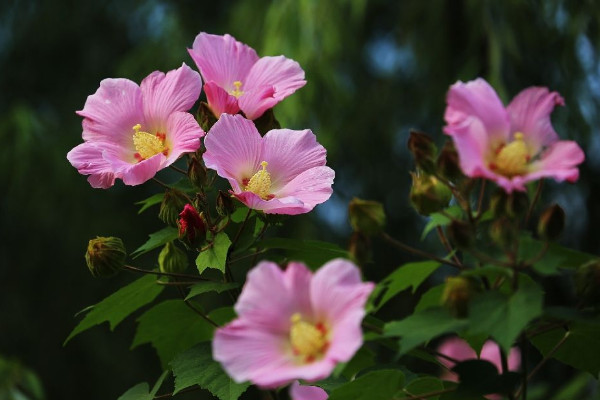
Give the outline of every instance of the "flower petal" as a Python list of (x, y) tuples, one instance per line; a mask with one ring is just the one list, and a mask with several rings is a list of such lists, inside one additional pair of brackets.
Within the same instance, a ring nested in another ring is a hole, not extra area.
[(126, 148), (132, 148), (133, 144), (132, 139), (134, 125), (145, 123), (143, 112), (141, 91), (137, 84), (127, 79), (120, 78), (116, 79), (103, 79), (98, 89), (93, 95), (89, 95), (82, 111), (77, 111), (77, 114), (85, 118), (82, 124), (83, 128), (83, 140), (88, 141), (102, 141), (114, 143)]
[(229, 180), (235, 193), (239, 193), (242, 189), (240, 185), (243, 179), (249, 179), (259, 170), (262, 159), (262, 138), (253, 123), (240, 115), (232, 115), (224, 114), (213, 126), (208, 133), (204, 141), (206, 149), (203, 158), (207, 167), (217, 171), (218, 175)]
[(454, 126), (451, 131), (446, 130), (447, 126), (444, 128), (446, 133), (451, 135), (459, 157), (460, 166), (464, 174), (470, 177), (490, 177), (497, 176), (489, 168), (486, 161), (489, 156), (489, 152), (487, 135), (485, 128), (480, 120), (476, 118), (469, 118), (464, 121), (460, 127)]
[(551, 124), (550, 115), (556, 105), (564, 105), (564, 99), (556, 92), (550, 92), (546, 87), (531, 87), (520, 92), (507, 107), (507, 111), (510, 117), (511, 125), (511, 132), (520, 132), (524, 134), (524, 140), (535, 155), (542, 147), (547, 146), (560, 139)]
[(88, 180), (92, 187), (97, 188), (106, 188), (114, 186), (115, 176), (111, 166), (103, 157), (103, 148), (91, 142), (85, 142), (68, 151), (67, 158), (69, 161), (78, 171), (81, 175), (89, 175)]
[(198, 124), (194, 116), (186, 112), (174, 112), (169, 117), (167, 121), (167, 140), (170, 147), (165, 167), (176, 161), (182, 154), (196, 151), (200, 146), (200, 139), (206, 134)]
[(154, 177), (157, 172), (164, 167), (167, 158), (161, 153), (155, 155), (149, 158), (136, 163), (130, 163), (123, 159), (123, 157), (113, 153), (104, 152), (103, 156), (111, 165), (117, 177), (122, 179), (125, 185), (135, 186), (143, 183)]
[(553, 178), (559, 182), (565, 181), (572, 182), (578, 181), (579, 173), (577, 166), (584, 161), (585, 155), (583, 151), (575, 141), (558, 141), (553, 144), (542, 153), (540, 160), (531, 164), (529, 168), (532, 172), (522, 177), (523, 181), (527, 182), (547, 177)]
[(276, 129), (268, 132), (263, 139), (263, 157), (268, 163), (267, 169), (271, 175), (271, 183), (273, 192), (277, 191), (299, 175), (305, 171), (312, 168), (326, 165), (326, 149), (316, 141), (316, 136), (309, 130), (298, 131), (286, 129)]
[(222, 36), (209, 34), (202, 32), (195, 39), (192, 49), (188, 49), (189, 53), (200, 70), (205, 82), (213, 81), (227, 91), (234, 89), (233, 84), (234, 81), (240, 81), (244, 82), (251, 68), (259, 59), (254, 49), (238, 41), (233, 37), (227, 34)]
[(146, 123), (157, 128), (164, 128), (168, 117), (172, 113), (178, 111), (188, 111), (198, 99), (201, 91), (202, 82), (199, 74), (184, 63), (180, 68), (165, 73), (158, 71), (153, 72), (142, 81), (140, 86), (142, 91), (144, 112), (146, 117)]
[(280, 100), (274, 99), (275, 88), (272, 86), (261, 86), (246, 92), (238, 100), (238, 104), (247, 118), (253, 120), (259, 118), (266, 110), (275, 106)]
[(291, 384), (290, 389), (290, 394), (291, 400), (327, 400), (328, 396), (326, 391), (319, 387), (315, 386), (300, 385), (298, 381), (296, 381)]
[(315, 206), (328, 200), (333, 192), (332, 188), (335, 172), (330, 168), (326, 166), (315, 167), (301, 173), (275, 194), (280, 198), (292, 197), (301, 201), (304, 205), (304, 213), (312, 210)]
[(244, 191), (232, 194), (249, 208), (262, 211), (266, 214), (277, 214), (296, 215), (308, 212), (315, 206), (313, 205), (307, 205), (300, 200), (293, 196), (290, 196), (265, 200), (253, 192)]
[(473, 118), (481, 122), (483, 130), (472, 131), (471, 134), (477, 135), (477, 142), (485, 143), (484, 149), (493, 149), (508, 139), (510, 124), (509, 117), (501, 101), (494, 90), (485, 80), (480, 78), (464, 83), (460, 81), (451, 86), (447, 96), (447, 106), (444, 117), (447, 124), (444, 128), (444, 132), (452, 136), (458, 132), (465, 132), (472, 123)]
[(237, 98), (231, 95), (213, 81), (210, 81), (205, 84), (204, 88), (209, 106), (213, 113), (218, 119), (223, 113), (232, 114), (236, 114), (240, 111), (238, 104)]

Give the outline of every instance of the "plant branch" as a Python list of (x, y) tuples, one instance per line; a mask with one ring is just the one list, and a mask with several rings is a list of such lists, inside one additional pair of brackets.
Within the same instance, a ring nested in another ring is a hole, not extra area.
[(458, 257), (455, 253), (453, 255), (453, 250), (446, 236), (442, 227), (438, 226), (436, 229), (441, 242), (448, 252), (450, 254), (452, 254), (452, 259), (453, 257), (454, 262), (462, 267), (462, 263)]
[[(426, 399), (455, 391), (457, 389), (455, 388), (450, 388), (446, 389), (435, 391), (430, 392), (417, 395), (409, 392), (405, 389), (403, 389), (404, 394), (405, 393), (412, 399), (426, 400)], [(399, 400), (398, 398), (394, 398), (393, 400)]]
[(203, 278), (198, 276), (185, 274), (154, 271), (144, 269), (135, 267), (128, 265), (124, 265), (123, 268), (132, 271), (140, 273), (157, 275), (158, 276), (168, 276), (178, 278), (183, 278), (195, 280), (200, 281), (210, 281), (209, 279)]
[[(195, 387), (191, 387), (180, 390), (177, 394), (184, 393), (186, 393), (199, 390), (202, 389), (198, 386), (193, 386)], [(153, 400), (154, 399), (159, 399), (170, 398), (174, 396), (176, 394), (173, 392), (171, 393), (170, 393), (154, 396)]]
[(407, 245), (393, 238), (386, 233), (382, 231), (381, 237), (390, 244), (402, 250), (419, 256), (425, 258), (433, 260), (456, 268), (462, 271), (463, 267), (451, 260), (444, 259)]
[(178, 285), (177, 288), (183, 301), (188, 307), (200, 316), (206, 321), (210, 324), (219, 329), (219, 325), (206, 315), (195, 307), (194, 306), (189, 300), (186, 300), (185, 295), (182, 288)]
[(525, 219), (525, 224), (527, 224), (532, 214), (536, 204), (540, 197), (542, 191), (543, 185), (543, 179), (540, 179), (535, 192), (534, 197), (527, 212)]

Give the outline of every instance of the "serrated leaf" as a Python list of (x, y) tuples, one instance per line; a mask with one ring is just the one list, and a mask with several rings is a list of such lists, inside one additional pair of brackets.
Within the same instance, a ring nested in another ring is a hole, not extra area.
[(231, 242), (228, 236), (223, 232), (219, 232), (214, 238), (210, 247), (200, 253), (196, 259), (196, 265), (200, 274), (207, 268), (217, 269), (224, 273), (225, 273), (225, 266), (228, 252)]
[(178, 238), (178, 230), (173, 227), (166, 227), (161, 230), (149, 235), (148, 241), (131, 253), (132, 258), (136, 258), (154, 249), (164, 245), (168, 242), (174, 240)]
[(150, 392), (149, 386), (146, 382), (140, 383), (135, 386), (131, 388), (116, 400), (153, 400), (156, 394), (160, 388), (164, 380), (170, 372), (168, 371), (164, 371), (159, 378)]
[(164, 369), (174, 356), (198, 343), (212, 338), (214, 327), (191, 309), (181, 300), (167, 300), (155, 306), (137, 318), (138, 326), (132, 345), (132, 349), (144, 343), (150, 343), (155, 349)]
[(368, 312), (377, 311), (392, 298), (399, 293), (411, 287), (414, 294), (420, 285), (442, 264), (434, 261), (424, 261), (422, 262), (415, 262), (402, 265), (389, 275), (377, 285), (370, 298), (370, 302), (367, 306)]
[(468, 323), (466, 320), (456, 319), (451, 316), (446, 309), (439, 308), (433, 308), (411, 315), (400, 321), (393, 321), (384, 325), (384, 335), (390, 337), (401, 336), (399, 354), (404, 354), (416, 347), (444, 333), (456, 332), (466, 327)]
[(140, 214), (152, 206), (161, 203), (164, 197), (164, 192), (160, 193), (158, 193), (144, 200), (134, 203), (137, 205), (141, 205), (141, 207), (139, 211), (138, 210), (138, 214)]
[(350, 254), (345, 250), (334, 244), (326, 242), (311, 240), (306, 240), (282, 238), (269, 238), (261, 241), (261, 247), (268, 249), (276, 249), (283, 250), (288, 259), (301, 260), (314, 269), (335, 258), (351, 258)]
[(78, 334), (94, 326), (107, 321), (109, 323), (111, 332), (124, 318), (143, 306), (153, 301), (163, 289), (163, 286), (156, 284), (156, 277), (152, 275), (147, 275), (120, 289), (97, 304), (86, 308), (90, 310), (69, 335), (65, 341), (64, 345)]
[(508, 353), (517, 337), (530, 321), (542, 314), (543, 293), (537, 285), (529, 283), (520, 285), (519, 289), (512, 295), (508, 295), (495, 291), (486, 292), (476, 296), (470, 304), (469, 314), (470, 328), (470, 334), (487, 334), (492, 336), (504, 351)]
[(243, 383), (239, 384), (233, 381), (222, 369), (219, 363), (213, 360), (211, 347), (211, 343), (201, 343), (180, 354), (174, 359), (170, 363), (175, 379), (175, 394), (188, 387), (198, 385), (202, 388), (207, 389), (221, 400), (236, 400), (250, 385), (250, 383)]
[[(433, 213), (429, 216), (429, 220), (425, 227), (421, 236), (421, 240), (424, 240), (427, 235), (435, 228), (449, 225), (452, 219), (445, 215), (440, 213)], [(462, 214), (462, 209), (458, 205), (454, 205), (444, 210), (444, 213), (448, 215), (459, 219)]]
[(345, 400), (349, 399), (356, 400), (388, 400), (394, 397), (397, 392), (401, 389), (404, 384), (404, 375), (401, 371), (395, 370), (376, 370), (368, 373), (358, 378), (353, 381), (340, 386), (333, 390), (329, 396), (329, 400)]
[(196, 296), (204, 293), (211, 292), (221, 293), (225, 291), (234, 289), (239, 288), (240, 284), (235, 282), (211, 282), (208, 281), (204, 282), (200, 282), (191, 286), (190, 290), (186, 298), (186, 301)]

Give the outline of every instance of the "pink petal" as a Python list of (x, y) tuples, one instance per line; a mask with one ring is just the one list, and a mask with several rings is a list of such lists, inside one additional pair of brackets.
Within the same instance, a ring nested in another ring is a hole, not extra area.
[(109, 162), (117, 177), (122, 179), (125, 185), (135, 186), (143, 183), (154, 177), (157, 172), (165, 166), (166, 162), (166, 157), (161, 153), (155, 155), (138, 163), (131, 163), (127, 161), (121, 156), (117, 154), (111, 154), (107, 152), (104, 152), (103, 157)]
[[(502, 372), (502, 367), (499, 346), (494, 342), (489, 340), (485, 342), (481, 350), (480, 355), (480, 359), (488, 361), (495, 365), (499, 372)], [(520, 366), (520, 352), (518, 348), (512, 348), (509, 354), (508, 359), (508, 365), (509, 371), (515, 372), (519, 370)]]
[[(283, 56), (278, 56), (274, 57), (264, 57), (258, 60), (252, 67), (244, 83), (243, 89), (244, 95), (240, 97), (240, 107), (249, 119), (255, 119), (259, 117), (267, 110), (305, 85), (306, 83), (304, 71), (296, 61), (287, 58)], [(270, 88), (270, 95), (268, 90), (255, 90), (261, 88)]]
[(291, 400), (326, 400), (328, 397), (327, 392), (320, 387), (300, 385), (298, 381), (296, 381), (291, 384), (290, 389), (290, 394)]
[(168, 157), (166, 163), (163, 167), (166, 167), (176, 161), (182, 154), (196, 151), (200, 146), (200, 140), (205, 134), (198, 124), (194, 116), (186, 112), (174, 112), (169, 117), (166, 124), (167, 142), (169, 149)]
[(295, 197), (290, 196), (279, 198), (274, 198), (269, 200), (265, 200), (252, 192), (243, 191), (241, 192), (232, 194), (249, 208), (262, 211), (266, 214), (277, 214), (296, 215), (308, 212), (315, 206), (307, 205)]
[[(470, 359), (476, 359), (477, 357), (475, 352), (466, 341), (458, 337), (451, 337), (451, 338), (444, 340), (437, 350), (439, 353), (459, 361), (464, 361)], [(455, 363), (443, 357), (438, 357), (438, 361), (448, 368), (452, 368), (455, 364)], [(455, 374), (452, 375), (456, 378)]]
[(104, 141), (113, 143), (126, 147), (132, 147), (131, 137), (133, 134), (133, 126), (139, 123), (143, 125), (145, 122), (142, 110), (142, 93), (137, 84), (127, 79), (106, 79), (102, 80), (98, 89), (93, 95), (88, 96), (83, 109), (76, 113), (85, 118), (83, 122), (83, 140), (88, 141)]
[(316, 136), (309, 130), (296, 131), (287, 129), (277, 129), (267, 132), (263, 139), (263, 154), (264, 160), (268, 161), (267, 169), (271, 175), (271, 182), (274, 193), (287, 184), (298, 175), (307, 170), (316, 167), (326, 165), (326, 149), (316, 141)]
[(146, 118), (146, 123), (152, 126), (156, 129), (165, 128), (166, 121), (170, 114), (177, 111), (188, 111), (198, 99), (201, 91), (202, 82), (199, 74), (183, 63), (181, 67), (175, 70), (171, 70), (166, 74), (160, 71), (156, 71), (147, 76), (140, 84), (143, 98), (143, 105)]
[(511, 132), (520, 132), (524, 134), (524, 139), (533, 153), (537, 153), (542, 147), (550, 145), (559, 139), (551, 124), (550, 115), (556, 105), (564, 105), (564, 99), (556, 92), (550, 92), (546, 87), (531, 87), (520, 92), (512, 101), (507, 108), (508, 113), (511, 121)]
[(474, 120), (480, 121), (483, 129), (470, 130), (470, 134), (476, 135), (475, 141), (479, 143), (482, 149), (492, 149), (508, 139), (510, 124), (509, 117), (494, 89), (484, 80), (480, 78), (466, 83), (460, 81), (451, 86), (447, 96), (447, 106), (444, 117), (447, 124), (443, 131), (452, 136), (460, 132), (465, 134)]
[(315, 167), (301, 173), (280, 190), (275, 193), (278, 198), (292, 197), (301, 201), (304, 205), (305, 212), (310, 211), (315, 206), (328, 200), (333, 192), (332, 188), (335, 172), (329, 167), (324, 166), (322, 167)]
[(67, 155), (67, 160), (77, 169), (80, 174), (85, 175), (89, 175), (88, 180), (92, 187), (97, 188), (106, 188), (114, 186), (115, 176), (109, 163), (103, 157), (103, 147), (90, 142), (85, 142), (73, 148)]
[(235, 193), (240, 193), (241, 189), (240, 185), (243, 179), (249, 179), (259, 170), (262, 159), (262, 138), (253, 123), (240, 115), (232, 115), (224, 114), (213, 126), (206, 136), (205, 141), (206, 152), (204, 153), (203, 158), (207, 167), (217, 171), (218, 175), (229, 180)]
[(540, 160), (531, 164), (529, 168), (532, 172), (521, 178), (526, 182), (548, 177), (554, 178), (558, 182), (566, 181), (573, 182), (577, 181), (579, 174), (578, 165), (584, 161), (585, 155), (583, 151), (575, 141), (558, 141), (553, 144), (542, 153)]
[(272, 388), (288, 384), (297, 379), (302, 379), (310, 382), (320, 380), (328, 377), (332, 372), (336, 364), (335, 360), (326, 357), (318, 361), (306, 364), (298, 364), (289, 356), (285, 363), (275, 364), (276, 363), (267, 364), (256, 370), (253, 374), (252, 381), (261, 387)]
[(204, 87), (208, 103), (210, 108), (216, 117), (219, 118), (221, 114), (225, 113), (230, 114), (236, 114), (240, 111), (238, 104), (237, 98), (231, 95), (221, 87), (212, 81), (208, 81)]
[(454, 126), (450, 132), (448, 125), (443, 130), (452, 136), (454, 144), (459, 156), (460, 167), (464, 174), (470, 177), (486, 177), (490, 178), (496, 175), (489, 168), (487, 161), (491, 152), (485, 128), (480, 120), (476, 118), (465, 119), (464, 125), (459, 128)]
[(223, 36), (209, 34), (202, 32), (194, 39), (193, 48), (188, 50), (191, 56), (200, 70), (205, 82), (213, 81), (219, 86), (225, 89), (227, 92), (234, 89), (233, 84), (234, 81), (242, 81), (245, 85), (247, 76), (252, 66), (259, 59), (254, 49), (242, 43), (237, 41), (231, 36), (227, 34)]

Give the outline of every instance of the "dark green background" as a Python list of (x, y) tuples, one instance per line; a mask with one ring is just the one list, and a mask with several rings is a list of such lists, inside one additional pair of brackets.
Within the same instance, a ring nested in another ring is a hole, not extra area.
[[(162, 225), (152, 214), (137, 215), (135, 203), (160, 189), (150, 182), (139, 187), (126, 187), (119, 183), (109, 190), (92, 189), (64, 157), (81, 139), (81, 118), (74, 114), (105, 77), (125, 77), (138, 82), (153, 70), (170, 70), (184, 62), (195, 67), (186, 50), (200, 31), (218, 34), (229, 33), (255, 48), (260, 55), (285, 55), (300, 62), (306, 73), (307, 85), (274, 109), (283, 126), (294, 129), (311, 128), (328, 151), (328, 164), (337, 171), (333, 197), (314, 212), (288, 221), (289, 235), (334, 241), (345, 247), (351, 230), (346, 220), (346, 203), (355, 196), (384, 202), (389, 219), (389, 233), (424, 248), (437, 249), (433, 243), (417, 243), (424, 221), (407, 203), (412, 163), (405, 145), (410, 127), (430, 132), (441, 146), (445, 92), (454, 81), (485, 77), (507, 102), (525, 86), (544, 85), (563, 94), (567, 106), (554, 111), (553, 122), (561, 137), (578, 140), (588, 156), (577, 185), (546, 185), (545, 202), (558, 201), (569, 215), (565, 244), (596, 253), (600, 240), (596, 227), (600, 220), (600, 145), (598, 103), (600, 98), (599, 29), (600, 3), (592, 1), (364, 0), (210, 1), (9, 1), (0, 4), (0, 356), (17, 359), (39, 373), (49, 399), (114, 399), (138, 382), (158, 378), (159, 363), (149, 345), (129, 352), (135, 326), (132, 317), (110, 334), (106, 326), (87, 331), (63, 348), (62, 343), (76, 322), (72, 315), (132, 280), (127, 273), (111, 280), (94, 280), (86, 270), (83, 255), (88, 240), (97, 235), (120, 235), (131, 251)], [(377, 279), (410, 258), (375, 241), (375, 262), (364, 271), (367, 278)], [(560, 282), (549, 281), (559, 296), (565, 293)]]

